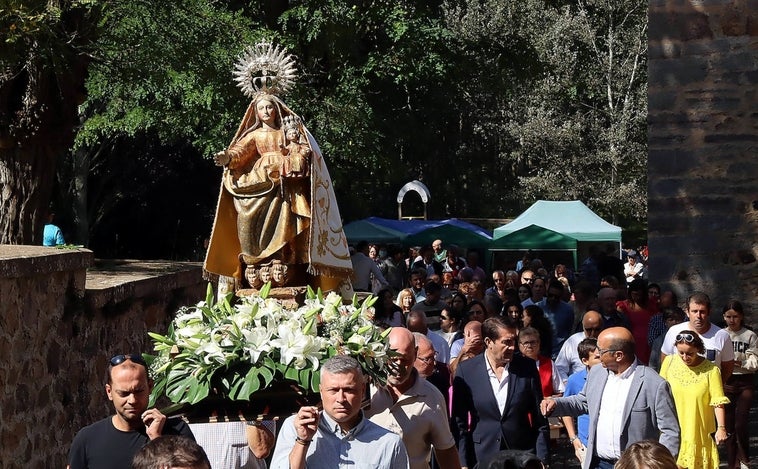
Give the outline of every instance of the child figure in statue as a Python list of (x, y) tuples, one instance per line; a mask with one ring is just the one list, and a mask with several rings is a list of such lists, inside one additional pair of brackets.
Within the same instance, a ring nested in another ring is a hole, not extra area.
[(288, 116), (284, 118), (284, 131), (287, 144), (282, 152), (285, 157), (284, 162), (284, 175), (287, 177), (300, 178), (308, 176), (308, 161), (311, 151), (307, 144), (304, 143), (303, 137), (299, 129), (300, 124), (299, 119), (295, 116)]

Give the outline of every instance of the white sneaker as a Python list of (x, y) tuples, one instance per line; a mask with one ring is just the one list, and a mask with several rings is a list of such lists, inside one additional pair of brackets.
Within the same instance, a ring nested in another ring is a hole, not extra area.
[(740, 468), (743, 469), (750, 469), (750, 466), (744, 462), (741, 461), (740, 464)]

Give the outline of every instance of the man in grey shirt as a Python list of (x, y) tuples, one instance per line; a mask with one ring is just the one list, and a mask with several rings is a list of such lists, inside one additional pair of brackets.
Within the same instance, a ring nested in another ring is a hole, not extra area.
[(409, 462), (405, 446), (399, 436), (373, 423), (364, 417), (360, 406), (364, 396), (366, 384), (360, 365), (354, 357), (338, 355), (324, 362), (321, 371), (320, 391), (323, 407), (322, 413), (315, 406), (304, 406), (294, 415), (285, 420), (279, 433), (271, 465), (272, 469), (296, 469), (346, 466), (397, 469), (409, 469)]

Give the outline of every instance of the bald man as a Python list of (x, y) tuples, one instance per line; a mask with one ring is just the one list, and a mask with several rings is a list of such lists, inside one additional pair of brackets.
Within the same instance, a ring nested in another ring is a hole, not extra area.
[(472, 320), (466, 323), (464, 329), (463, 338), (454, 341), (450, 350), (450, 370), (451, 374), (455, 374), (455, 369), (460, 361), (474, 357), (484, 351), (484, 344), (482, 336), (482, 322)]
[(578, 355), (577, 348), (579, 343), (586, 338), (597, 338), (600, 333), (603, 329), (603, 317), (598, 311), (590, 310), (583, 315), (582, 320), (582, 331), (576, 333), (572, 335), (566, 340), (561, 348), (555, 361), (556, 368), (562, 373), (562, 375), (567, 377), (573, 373), (583, 371), (585, 367)]
[(423, 311), (411, 310), (406, 317), (406, 327), (412, 332), (417, 332), (425, 335), (432, 343), (437, 354), (436, 361), (445, 366), (450, 360), (450, 349), (446, 340), (440, 335), (431, 331), (428, 326), (428, 319), (426, 315)]
[[(408, 452), (411, 469), (429, 469), (432, 447), (434, 448), (435, 458), (441, 469), (461, 469), (458, 453), (448, 422), (447, 408), (444, 398), (438, 389), (421, 376), (415, 367), (418, 357), (414, 334), (404, 327), (393, 327), (389, 335), (389, 347), (399, 354), (395, 359), (396, 371), (388, 376), (387, 385), (377, 388), (372, 386), (371, 406), (365, 411), (369, 420), (401, 436)], [(434, 359), (433, 355), (424, 357)]]
[(577, 416), (588, 412), (590, 419), (586, 458), (582, 465), (583, 469), (611, 469), (624, 450), (633, 443), (644, 440), (657, 440), (667, 448), (675, 458), (679, 450), (679, 426), (673, 398), (668, 383), (652, 369), (637, 362), (635, 355), (634, 338), (628, 329), (621, 327), (611, 327), (600, 333), (595, 354), (601, 365), (590, 368), (584, 389), (577, 395), (559, 398), (550, 398), (543, 400), (540, 407), (544, 415)]

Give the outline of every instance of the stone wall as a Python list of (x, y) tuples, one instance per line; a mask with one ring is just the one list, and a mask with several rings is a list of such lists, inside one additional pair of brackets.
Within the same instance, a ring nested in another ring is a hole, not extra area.
[(150, 351), (146, 331), (164, 331), (173, 314), (181, 305), (194, 304), (206, 295), (199, 264), (159, 262), (97, 262), (89, 250), (48, 248), (33, 246), (0, 246), (0, 354), (3, 358), (0, 364), (0, 467), (28, 467), (32, 468), (65, 467), (67, 453), (75, 432), (81, 427), (114, 413), (104, 392), (103, 381), (108, 359), (115, 354)]
[(756, 101), (758, 78), (758, 0), (717, 1), (713, 0), (652, 0), (649, 4), (649, 62), (648, 111), (649, 133), (649, 211), (648, 216), (651, 278), (673, 286), (683, 299), (694, 290), (703, 290), (711, 296), (716, 316), (729, 298), (741, 299), (754, 320), (758, 317), (758, 146), (758, 107)]

